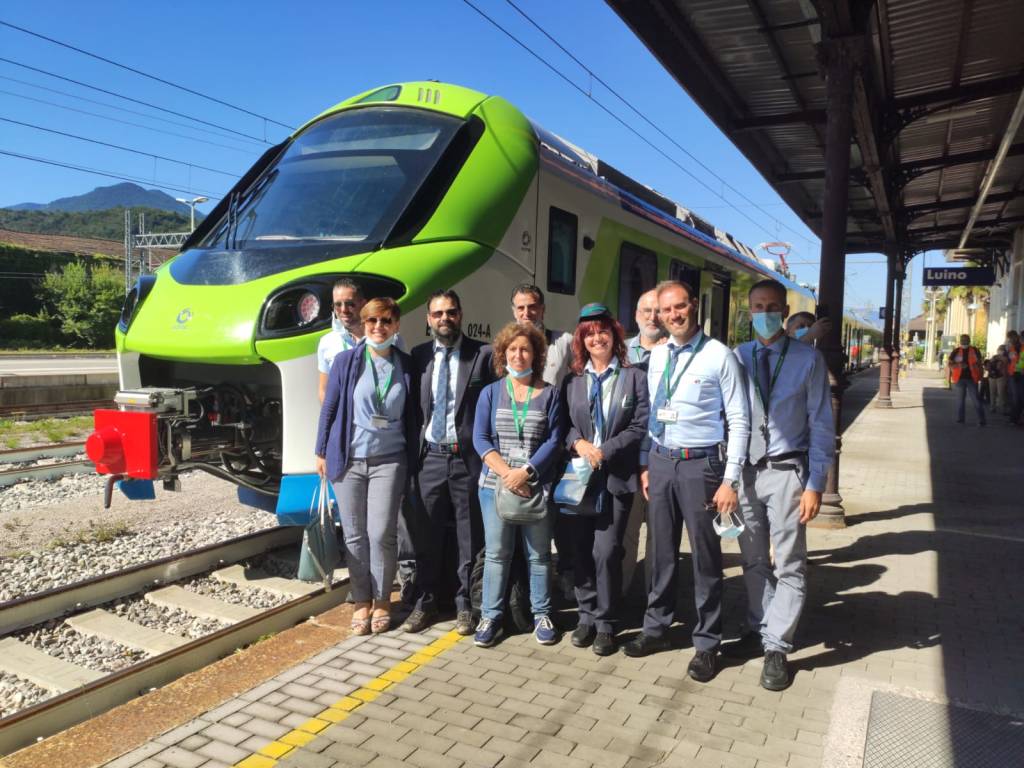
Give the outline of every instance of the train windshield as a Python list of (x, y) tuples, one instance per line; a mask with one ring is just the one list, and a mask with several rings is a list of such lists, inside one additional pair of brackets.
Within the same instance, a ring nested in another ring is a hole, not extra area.
[(377, 107), (346, 111), (321, 120), (297, 137), (279, 160), (231, 206), (231, 210), (203, 242), (201, 248), (238, 250), (280, 246), (290, 243), (349, 243), (367, 246), (381, 242), (398, 219), (463, 122), (456, 118), (423, 110), (394, 107)]

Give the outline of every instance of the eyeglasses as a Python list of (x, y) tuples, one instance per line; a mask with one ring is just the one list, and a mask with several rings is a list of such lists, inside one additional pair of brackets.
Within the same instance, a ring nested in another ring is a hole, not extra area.
[(429, 314), (431, 318), (436, 320), (446, 316), (450, 318), (457, 318), (461, 312), (458, 308), (452, 308), (451, 309), (431, 311)]
[(354, 308), (357, 304), (357, 302), (353, 300), (348, 300), (344, 301), (337, 301), (333, 302), (333, 306), (338, 309), (343, 308)]
[(659, 311), (657, 308), (643, 308), (638, 310), (638, 313), (642, 315), (657, 315)]
[(393, 318), (387, 317), (369, 317), (363, 321), (365, 325), (381, 325), (388, 326), (392, 325), (394, 321)]

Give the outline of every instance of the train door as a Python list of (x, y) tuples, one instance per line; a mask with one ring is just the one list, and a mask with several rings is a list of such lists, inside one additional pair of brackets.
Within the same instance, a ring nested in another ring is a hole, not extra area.
[(731, 282), (728, 275), (713, 274), (711, 285), (702, 293), (701, 302), (701, 308), (702, 328), (706, 334), (728, 344), (729, 301)]
[(654, 288), (657, 282), (657, 255), (652, 251), (628, 242), (623, 242), (620, 248), (619, 261), (619, 278), (618, 311), (617, 316), (628, 335), (636, 334), (639, 330), (635, 318), (637, 302), (642, 294)]
[(672, 259), (669, 268), (669, 279), (686, 283), (694, 289), (699, 295), (701, 279), (701, 273), (700, 269), (677, 259)]

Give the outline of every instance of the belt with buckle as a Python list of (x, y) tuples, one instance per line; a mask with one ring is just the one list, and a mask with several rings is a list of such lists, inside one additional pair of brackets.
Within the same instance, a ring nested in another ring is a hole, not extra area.
[(444, 444), (433, 443), (428, 441), (426, 444), (426, 448), (428, 452), (448, 455), (460, 455), (459, 445), (458, 443)]
[(756, 468), (763, 468), (768, 467), (785, 470), (791, 469), (795, 469), (800, 465), (792, 463), (784, 463), (794, 459), (806, 459), (807, 455), (807, 451), (793, 451), (773, 456), (766, 456), (754, 464), (747, 463)]
[(711, 456), (718, 457), (718, 446), (698, 448), (668, 448), (657, 443), (653, 443), (652, 448), (653, 451), (672, 460), (690, 460), (710, 457)]

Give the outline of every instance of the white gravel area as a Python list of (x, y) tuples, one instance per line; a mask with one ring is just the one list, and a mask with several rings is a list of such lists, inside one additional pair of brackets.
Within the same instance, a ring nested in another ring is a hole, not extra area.
[(117, 671), (140, 661), (147, 656), (144, 652), (132, 649), (115, 642), (81, 634), (65, 624), (62, 619), (54, 619), (13, 636), (48, 654), (96, 671), (107, 673)]
[(46, 690), (28, 681), (5, 672), (0, 672), (0, 719), (49, 698), (52, 694)]
[[(0, 518), (31, 508), (44, 507), (75, 500), (98, 496), (101, 506), (105, 478), (92, 472), (65, 476), (52, 481), (32, 480), (19, 482), (13, 485), (0, 488)], [(45, 459), (36, 462), (2, 465), (7, 469), (19, 468), (30, 465), (53, 464), (65, 459)]]
[(184, 589), (227, 602), (263, 610), (276, 607), (288, 601), (288, 597), (257, 588), (242, 588), (234, 584), (223, 582), (207, 576), (193, 578), (180, 584)]
[[(182, 477), (182, 492), (165, 492), (157, 485), (155, 501), (132, 501), (115, 491), (110, 510), (102, 509), (102, 478), (87, 475), (68, 477), (53, 483), (24, 483), (0, 491), (0, 497), (24, 486), (37, 486), (31, 493), (50, 495), (46, 504), (0, 512), (0, 602), (198, 547), (277, 525), (275, 515), (238, 503), (234, 484), (195, 471)], [(63, 487), (94, 482), (92, 492), (70, 499), (61, 496)]]
[(229, 625), (227, 622), (194, 616), (182, 610), (165, 608), (148, 602), (143, 596), (137, 595), (120, 599), (111, 604), (105, 605), (105, 609), (135, 623), (170, 634), (195, 639), (212, 633)]

